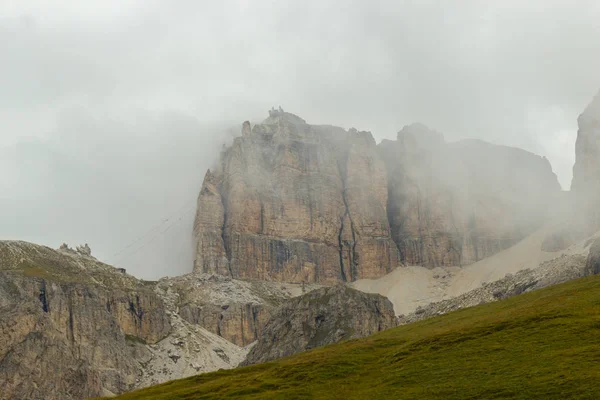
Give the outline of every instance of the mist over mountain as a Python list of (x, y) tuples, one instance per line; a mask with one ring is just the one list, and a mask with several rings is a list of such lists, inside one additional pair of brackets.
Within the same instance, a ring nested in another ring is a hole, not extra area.
[(466, 2), (460, 7), (430, 2), (350, 2), (328, 1), (319, 3), (228, 0), (219, 3), (139, 1), (73, 4), (64, 0), (49, 2), (33, 1), (0, 4), (0, 50), (4, 56), (0, 68), (0, 169), (0, 237), (25, 239), (55, 247), (66, 241), (72, 245), (88, 242), (98, 258), (123, 266), (137, 276), (151, 278), (191, 271), (193, 207), (205, 170), (217, 160), (221, 143), (230, 141), (229, 127), (235, 126), (237, 135), (241, 121), (260, 122), (269, 107), (281, 105), (315, 124), (325, 123), (371, 131), (376, 141), (395, 138), (401, 127), (419, 121), (443, 133), (449, 142), (469, 137), (521, 148), (548, 158), (564, 190), (569, 188), (575, 151), (576, 118), (600, 86), (600, 64), (599, 6), (593, 1)]

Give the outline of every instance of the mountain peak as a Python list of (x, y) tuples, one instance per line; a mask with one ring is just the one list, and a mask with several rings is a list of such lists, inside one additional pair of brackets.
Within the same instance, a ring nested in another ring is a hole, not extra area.
[(277, 110), (273, 106), (269, 112), (269, 117), (263, 121), (263, 124), (276, 124), (283, 121), (295, 124), (303, 125), (307, 124), (305, 120), (294, 114), (285, 111), (279, 106)]

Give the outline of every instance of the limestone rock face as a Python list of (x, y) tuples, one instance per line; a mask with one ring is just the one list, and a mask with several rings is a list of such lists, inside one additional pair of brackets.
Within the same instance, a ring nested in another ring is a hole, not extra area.
[(578, 133), (576, 143), (576, 161), (573, 170), (573, 178), (571, 188), (574, 192), (584, 192), (588, 190), (598, 193), (600, 188), (600, 91), (592, 101), (578, 118)]
[(195, 226), (196, 246), (195, 272), (216, 273), (234, 278), (289, 282), (331, 283), (383, 276), (403, 263), (430, 267), (468, 265), (511, 246), (541, 226), (560, 191), (560, 186), (547, 159), (519, 149), (472, 140), (446, 144), (443, 135), (420, 124), (409, 125), (400, 131), (396, 141), (384, 140), (378, 147), (370, 133), (327, 126), (309, 125), (298, 116), (273, 109), (265, 122), (252, 127), (247, 121), (243, 124), (242, 135), (223, 151), (219, 165), (207, 173), (199, 199)]
[(573, 176), (571, 190), (574, 198), (576, 213), (572, 218), (572, 223), (578, 223), (578, 226), (584, 229), (584, 233), (590, 233), (596, 231), (600, 226), (600, 212), (597, 205), (600, 198), (600, 91), (578, 118), (578, 131), (575, 150), (576, 159), (573, 169)]
[[(0, 388), (0, 399), (82, 399), (117, 394), (147, 385), (223, 368), (232, 368), (245, 358), (247, 351), (198, 325), (189, 323), (177, 314), (176, 294), (168, 291), (169, 281), (161, 281), (162, 285), (138, 280), (85, 254), (81, 254), (66, 248), (58, 251), (24, 242), (0, 242)], [(205, 303), (213, 305), (208, 298)]]
[[(91, 258), (18, 242), (0, 242), (0, 384), (2, 388), (0, 399), (26, 398), (31, 399), (77, 399), (123, 392), (134, 388), (139, 374), (139, 359), (144, 359), (148, 353), (142, 342), (153, 343), (168, 335), (171, 327), (160, 299), (149, 289), (135, 280), (101, 267), (100, 263)], [(92, 281), (83, 264), (98, 265), (101, 270)]]
[(247, 365), (264, 362), (340, 341), (367, 336), (396, 326), (396, 319), (391, 302), (385, 297), (375, 294), (367, 294), (340, 284), (335, 286), (319, 289), (290, 300), (280, 307), (271, 317), (267, 323), (256, 344), (250, 351), (243, 365)]
[(542, 225), (554, 200), (560, 194), (560, 187), (547, 159), (535, 155), (519, 149), (494, 145), (476, 140), (466, 140), (454, 143), (446, 143), (442, 135), (420, 124), (406, 126), (400, 131), (396, 142), (384, 141), (379, 147), (388, 170), (389, 186), (388, 214), (392, 237), (397, 245), (404, 263), (432, 267), (470, 264), (511, 246)]
[(387, 180), (385, 168), (376, 150), (375, 142), (370, 133), (327, 126), (312, 126), (293, 114), (275, 111), (261, 124), (255, 125), (249, 134), (247, 123), (243, 126), (244, 135), (235, 139), (232, 145), (222, 153), (220, 166), (208, 174), (199, 197), (195, 229), (197, 244), (195, 272), (223, 274), (235, 278), (290, 282), (310, 282), (329, 283), (381, 276), (399, 265), (397, 249), (391, 238), (387, 218)]
[[(160, 291), (173, 296), (173, 301), (181, 318), (193, 325), (197, 325), (239, 346), (245, 346), (256, 341), (264, 325), (273, 311), (280, 305), (287, 300), (302, 293), (302, 288), (298, 285), (259, 281), (243, 281), (235, 280), (225, 276), (202, 274), (189, 274), (180, 277), (161, 279), (157, 286)], [(314, 285), (305, 285), (304, 291), (310, 291), (319, 287)]]
[(205, 272), (218, 273), (224, 275), (229, 275), (229, 267), (223, 240), (224, 208), (219, 190), (219, 185), (222, 178), (212, 173), (209, 169), (205, 176), (201, 191), (198, 199), (197, 210), (194, 227), (194, 231), (197, 242), (195, 265), (196, 269)]

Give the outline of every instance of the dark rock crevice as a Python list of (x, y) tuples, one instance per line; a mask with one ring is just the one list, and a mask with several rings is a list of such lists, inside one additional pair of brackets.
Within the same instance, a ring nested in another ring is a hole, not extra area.
[(344, 247), (343, 240), (344, 220), (347, 214), (345, 212), (344, 214), (340, 220), (340, 227), (338, 235), (339, 256), (340, 272), (341, 277), (342, 281), (346, 282), (347, 281), (347, 277), (344, 268)]
[(46, 288), (46, 284), (45, 280), (42, 280), (40, 287), (39, 299), (42, 305), (42, 308), (43, 312), (48, 313), (49, 311), (49, 306), (47, 296)]
[(231, 247), (227, 239), (226, 232), (227, 227), (228, 215), (226, 203), (224, 193), (224, 183), (222, 180), (218, 186), (217, 186), (219, 191), (223, 212), (223, 222), (220, 231), (220, 235), (224, 251), (225, 250), (226, 266), (229, 276), (233, 278), (233, 274), (231, 262)]

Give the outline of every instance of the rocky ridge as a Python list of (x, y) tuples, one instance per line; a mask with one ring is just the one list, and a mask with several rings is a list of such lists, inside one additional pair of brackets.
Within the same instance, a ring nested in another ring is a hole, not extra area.
[(22, 242), (0, 242), (0, 379), (3, 389), (0, 393), (2, 399), (26, 398), (33, 399), (72, 399), (114, 394), (133, 389), (139, 376), (139, 366), (136, 360), (148, 356), (148, 350), (140, 343), (155, 343), (168, 335), (171, 327), (162, 302), (150, 286), (129, 276), (124, 275), (90, 257), (58, 251)]
[[(244, 359), (248, 350), (244, 343), (253, 340), (259, 331), (260, 322), (268, 316), (277, 305), (295, 294), (301, 294), (303, 289), (300, 285), (281, 285), (268, 282), (241, 282), (220, 276), (214, 277), (189, 275), (152, 282), (141, 281), (86, 254), (68, 249), (56, 250), (24, 242), (0, 242), (0, 384), (2, 388), (0, 399), (78, 399), (113, 395), (145, 386), (223, 368), (234, 368)], [(255, 310), (255, 314), (237, 313), (245, 309)], [(193, 319), (198, 315), (204, 316), (198, 321)], [(304, 286), (305, 292), (315, 287)], [(255, 330), (248, 329), (253, 323)]]
[(290, 300), (276, 310), (266, 324), (263, 331), (242, 365), (248, 365), (272, 360), (340, 341), (363, 337), (394, 327), (397, 323), (393, 306), (387, 298), (376, 294), (367, 294), (351, 288), (343, 284), (315, 290), (304, 295)]

